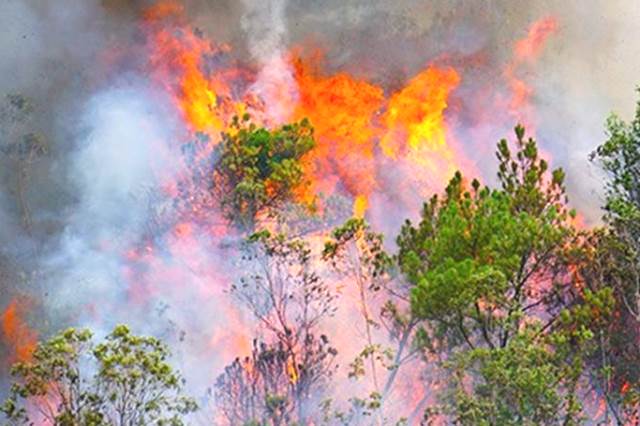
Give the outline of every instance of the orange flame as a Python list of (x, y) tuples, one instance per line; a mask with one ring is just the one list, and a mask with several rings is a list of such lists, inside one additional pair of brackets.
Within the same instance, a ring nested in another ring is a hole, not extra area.
[(295, 384), (298, 380), (298, 374), (297, 369), (294, 362), (292, 358), (291, 357), (287, 359), (287, 372), (289, 376), (289, 379), (292, 384)]
[(30, 328), (23, 318), (24, 314), (24, 306), (20, 305), (18, 300), (13, 299), (1, 316), (1, 320), (3, 339), (5, 343), (11, 350), (9, 357), (10, 363), (17, 362), (25, 362), (30, 360), (33, 352), (37, 344), (37, 333)]
[[(452, 95), (462, 80), (456, 69), (432, 65), (419, 72), (397, 91), (387, 95), (382, 87), (344, 72), (328, 74), (321, 71), (319, 55), (306, 60), (297, 59), (295, 51), (282, 59), (290, 67), (297, 91), (293, 97), (285, 81), (261, 74), (224, 62), (230, 48), (209, 43), (188, 27), (164, 20), (180, 16), (182, 9), (176, 1), (162, 1), (144, 14), (151, 43), (150, 72), (173, 98), (191, 133), (202, 132), (210, 137), (211, 145), (216, 144), (220, 131), (227, 131), (231, 116), (250, 111), (258, 124), (279, 125), (271, 122), (278, 119), (297, 120), (308, 118), (314, 126), (317, 145), (305, 158), (305, 171), (312, 184), (309, 192), (300, 196), (309, 202), (317, 192), (331, 193), (341, 188), (354, 197), (353, 214), (364, 217), (374, 193), (385, 182), (381, 178), (387, 171), (380, 166), (403, 167), (424, 189), (424, 195), (438, 190), (431, 183), (443, 184), (457, 168), (468, 165), (449, 127), (449, 114), (456, 111), (452, 107)], [(184, 265), (163, 261), (151, 247), (133, 255), (131, 262), (145, 265), (144, 274), (148, 281), (161, 284), (137, 285), (132, 290), (145, 299), (165, 283), (168, 288), (191, 279), (185, 271), (192, 271), (199, 279), (193, 291), (220, 304), (228, 278), (211, 264), (208, 256), (198, 250), (200, 227), (196, 227), (187, 219), (175, 225), (166, 249), (170, 259), (181, 259)], [(526, 37), (515, 44), (513, 60), (503, 72), (512, 94), (508, 111), (519, 118), (519, 107), (527, 109), (533, 89), (517, 75), (522, 65), (530, 62), (540, 54), (547, 39), (558, 28), (554, 18), (546, 18), (534, 24)], [(224, 348), (225, 358), (250, 351), (250, 333), (241, 314), (225, 306), (225, 327), (218, 327), (204, 344), (203, 353)], [(284, 109), (292, 116), (275, 118), (266, 110), (273, 107), (272, 101), (290, 107)], [(299, 379), (295, 364), (289, 359), (286, 368), (291, 384)], [(336, 341), (346, 341), (354, 336), (336, 331)], [(251, 85), (257, 81), (264, 85), (262, 90), (251, 93)], [(192, 202), (190, 208), (206, 210), (210, 206)], [(422, 395), (424, 390), (407, 387), (412, 396)], [(131, 282), (141, 282), (135, 269), (131, 274)], [(175, 185), (167, 183), (167, 192), (176, 192)], [(247, 361), (245, 367), (250, 374), (253, 366)], [(403, 402), (412, 399), (403, 396)]]
[(357, 79), (345, 73), (340, 73), (329, 76), (321, 75), (312, 65), (297, 60), (295, 77), (299, 88), (299, 102), (294, 113), (295, 119), (308, 118), (316, 129), (317, 145), (309, 155), (307, 173), (314, 178), (312, 191), (331, 193), (338, 180), (343, 184), (348, 192), (359, 198), (358, 209), (366, 207), (366, 199), (375, 187), (375, 169), (373, 161), (375, 144), (374, 114), (382, 107), (383, 93), (382, 89), (365, 81)]
[(173, 22), (164, 22), (169, 17), (180, 17), (183, 7), (170, 1), (162, 2), (146, 13), (146, 29), (152, 41), (149, 63), (152, 74), (160, 84), (165, 86), (168, 92), (173, 95), (191, 131), (207, 134), (213, 143), (217, 142), (221, 131), (226, 130), (233, 115), (242, 115), (245, 111), (245, 104), (232, 101), (230, 84), (234, 78), (239, 76), (238, 70), (225, 69), (208, 72), (203, 71), (207, 68), (206, 58), (221, 57), (229, 51), (229, 47), (225, 45), (216, 45), (206, 40), (194, 31)]
[(546, 17), (534, 23), (529, 29), (527, 37), (518, 41), (515, 48), (516, 58), (519, 61), (532, 60), (539, 56), (548, 38), (558, 30), (558, 21), (553, 17)]
[(446, 178), (455, 172), (456, 164), (456, 156), (447, 141), (447, 130), (444, 120), (444, 112), (448, 106), (448, 99), (452, 90), (456, 88), (460, 81), (458, 73), (452, 68), (441, 69), (431, 66), (410, 80), (406, 87), (391, 97), (383, 121), (387, 132), (381, 140), (381, 147), (384, 154), (388, 157), (395, 160), (401, 155), (405, 156), (425, 171)]
[(287, 90), (281, 90), (278, 81), (269, 81), (269, 73), (259, 76), (263, 91), (256, 93), (249, 90), (251, 81), (255, 81), (255, 73), (245, 80), (242, 90), (234, 89), (234, 78), (251, 73), (230, 67), (206, 71), (206, 59), (228, 53), (229, 47), (211, 45), (187, 27), (163, 23), (164, 18), (183, 12), (175, 2), (167, 1), (159, 4), (145, 14), (153, 41), (150, 65), (158, 80), (169, 89), (192, 132), (207, 133), (213, 145), (217, 142), (221, 131), (228, 131), (231, 117), (249, 111), (260, 124), (272, 124), (265, 99), (258, 99), (261, 93), (269, 97), (269, 102), (286, 105), (292, 115), (283, 119), (296, 121), (308, 117), (315, 129), (317, 144), (304, 160), (305, 172), (312, 185), (299, 197), (309, 203), (318, 193), (333, 194), (338, 187), (354, 197), (353, 214), (362, 217), (369, 207), (369, 197), (378, 187), (377, 179), (379, 171), (376, 156), (379, 149), (389, 159), (408, 161), (412, 168), (423, 168), (418, 174), (431, 174), (430, 179), (446, 179), (457, 167), (456, 153), (448, 144), (444, 113), (448, 106), (448, 96), (459, 83), (460, 77), (454, 69), (431, 66), (413, 78), (405, 87), (386, 100), (383, 88), (343, 72), (327, 76), (320, 71), (321, 56), (317, 54), (307, 60), (297, 59), (295, 51), (281, 60), (291, 68), (297, 91), (296, 97)]
[[(310, 163), (308, 174), (314, 177), (314, 190), (331, 192), (338, 181), (354, 196), (354, 216), (363, 217), (369, 205), (368, 197), (376, 188), (377, 165), (375, 159), (376, 139), (383, 154), (394, 160), (405, 159), (426, 173), (445, 179), (452, 174), (457, 166), (456, 155), (448, 144), (444, 113), (448, 106), (449, 95), (459, 83), (460, 77), (454, 69), (431, 66), (410, 80), (406, 86), (387, 100), (381, 88), (343, 73), (330, 76), (322, 76), (311, 66), (300, 61), (296, 65), (296, 75), (300, 93), (300, 99), (296, 111), (296, 118), (308, 117), (316, 129), (318, 145), (309, 155)], [(386, 107), (386, 111), (379, 120), (378, 114)]]
[(512, 115), (518, 120), (524, 124), (532, 131), (530, 120), (529, 105), (533, 90), (528, 83), (517, 75), (518, 70), (523, 64), (534, 61), (541, 53), (549, 37), (555, 33), (558, 29), (558, 24), (556, 19), (552, 17), (547, 17), (533, 23), (530, 27), (526, 37), (516, 42), (514, 52), (514, 57), (511, 63), (505, 69), (504, 74), (512, 93), (511, 99), (509, 105), (509, 109)]

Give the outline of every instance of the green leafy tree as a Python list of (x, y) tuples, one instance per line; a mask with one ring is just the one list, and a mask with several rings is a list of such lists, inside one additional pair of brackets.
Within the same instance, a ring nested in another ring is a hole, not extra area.
[(71, 328), (38, 345), (33, 355), (33, 361), (15, 364), (12, 371), (15, 381), (11, 389), (11, 394), (1, 408), (10, 424), (38, 424), (44, 421), (61, 426), (109, 426), (182, 425), (185, 416), (197, 409), (195, 402), (182, 394), (183, 381), (167, 362), (169, 354), (168, 348), (156, 338), (134, 336), (126, 326), (119, 325), (106, 338), (104, 342), (94, 346), (91, 331)]
[(609, 226), (593, 236), (594, 258), (583, 271), (593, 288), (609, 287), (614, 290), (617, 313), (600, 333), (600, 352), (594, 360), (602, 376), (601, 388), (606, 397), (612, 415), (620, 422), (640, 422), (640, 374), (636, 366), (640, 363), (640, 169), (640, 101), (633, 119), (629, 124), (614, 114), (607, 121), (607, 139), (592, 155), (592, 160), (600, 165), (606, 176), (606, 197), (604, 222)]
[(261, 218), (275, 217), (280, 209), (293, 200), (297, 190), (301, 191), (305, 184), (302, 162), (302, 157), (314, 147), (313, 129), (307, 120), (283, 126), (273, 130), (258, 127), (249, 121), (249, 116), (245, 115), (242, 119), (235, 117), (232, 126), (232, 132), (223, 134), (223, 138), (217, 148), (218, 161), (213, 173), (214, 193), (222, 208), (226, 218), (240, 228), (251, 232), (255, 229), (256, 221)]
[(607, 121), (607, 139), (604, 144), (600, 145), (592, 155), (592, 159), (598, 162), (607, 175), (606, 187), (607, 195), (605, 207), (607, 221), (615, 227), (617, 231), (636, 243), (640, 237), (640, 101), (634, 118), (629, 124), (614, 114)]
[(426, 419), (436, 418), (443, 414), (450, 416), (456, 424), (469, 425), (549, 425), (556, 424), (571, 425), (580, 424), (586, 419), (581, 406), (581, 388), (584, 384), (588, 355), (596, 348), (593, 330), (598, 327), (598, 319), (593, 312), (599, 312), (601, 320), (611, 313), (612, 306), (610, 293), (606, 292), (596, 294), (586, 291), (585, 303), (563, 310), (552, 332), (543, 333), (538, 322), (526, 325), (514, 335), (504, 347), (490, 348), (484, 347), (454, 352), (443, 364), (448, 380), (442, 399), (446, 402), (427, 411)]
[[(576, 387), (583, 368), (592, 335), (589, 318), (577, 322), (578, 309), (584, 301), (574, 273), (575, 264), (581, 257), (580, 237), (571, 224), (573, 213), (567, 209), (563, 170), (549, 171), (547, 162), (540, 158), (535, 141), (525, 137), (524, 128), (517, 126), (514, 153), (506, 140), (499, 141), (498, 148), (500, 190), (483, 187), (475, 180), (468, 186), (459, 173), (451, 180), (442, 198), (435, 196), (425, 204), (420, 221), (416, 227), (407, 221), (398, 238), (400, 266), (413, 286), (411, 293), (411, 305), (414, 315), (425, 321), (424, 333), (436, 351), (445, 359), (444, 366), (453, 387), (443, 394), (440, 411), (462, 424), (573, 424), (578, 423), (580, 410)], [(509, 380), (530, 371), (539, 378), (538, 382), (522, 383)], [(608, 302), (606, 291), (592, 296), (603, 303)], [(485, 423), (480, 422), (481, 412), (492, 413)]]
[[(563, 172), (559, 169), (547, 177), (547, 163), (539, 157), (534, 140), (524, 140), (524, 129), (517, 127), (517, 151), (514, 157), (505, 139), (499, 143), (497, 154), (500, 162), (499, 175), (502, 188), (498, 190), (482, 187), (475, 179), (468, 189), (459, 173), (451, 180), (442, 199), (435, 195), (424, 207), (421, 221), (416, 227), (407, 222), (398, 237), (400, 265), (415, 286), (412, 292), (412, 307), (417, 315), (432, 322), (437, 338), (445, 339), (450, 348), (464, 343), (470, 349), (482, 345), (491, 348), (505, 346), (527, 313), (543, 308), (549, 313), (558, 312), (554, 308), (563, 302), (563, 289), (571, 285), (567, 260), (576, 234), (569, 221), (570, 213), (564, 206)], [(549, 325), (553, 323), (555, 315), (546, 320)]]

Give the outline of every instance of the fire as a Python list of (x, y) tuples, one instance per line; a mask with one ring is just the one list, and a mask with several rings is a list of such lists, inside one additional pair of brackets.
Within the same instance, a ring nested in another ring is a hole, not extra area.
[(308, 117), (316, 129), (318, 145), (310, 155), (309, 174), (314, 177), (315, 191), (332, 191), (337, 182), (341, 183), (354, 198), (353, 216), (363, 217), (369, 205), (369, 196), (378, 186), (375, 178), (380, 171), (375, 157), (378, 147), (389, 159), (407, 162), (422, 173), (430, 173), (443, 180), (449, 177), (459, 165), (457, 153), (451, 148), (445, 121), (445, 113), (450, 95), (460, 82), (460, 75), (452, 68), (440, 68), (431, 66), (411, 79), (404, 88), (386, 98), (382, 88), (343, 73), (325, 77), (309, 65), (300, 61), (296, 65), (296, 75), (300, 93), (300, 100), (296, 110), (296, 119)]
[(533, 94), (533, 89), (527, 82), (517, 75), (521, 67), (534, 61), (538, 58), (546, 44), (548, 38), (558, 30), (558, 23), (556, 19), (552, 17), (547, 17), (533, 23), (530, 27), (526, 37), (516, 42), (514, 50), (514, 57), (511, 63), (509, 63), (505, 69), (504, 74), (512, 93), (509, 103), (509, 111), (518, 121), (526, 125), (529, 131), (533, 131), (531, 122), (530, 99)]
[(339, 180), (347, 191), (357, 198), (355, 215), (361, 215), (367, 204), (366, 200), (376, 186), (374, 156), (376, 129), (374, 125), (374, 115), (382, 106), (384, 100), (383, 89), (365, 81), (357, 79), (345, 73), (328, 76), (323, 75), (310, 64), (299, 60), (296, 64), (295, 78), (299, 88), (299, 102), (294, 113), (295, 119), (308, 118), (316, 130), (317, 146), (309, 155), (308, 174), (313, 177), (313, 191), (331, 193)]
[(163, 19), (167, 17), (174, 16), (180, 16), (183, 12), (183, 5), (176, 1), (172, 0), (164, 0), (156, 3), (156, 4), (145, 9), (143, 13), (143, 18), (148, 21)]
[[(383, 88), (344, 72), (326, 74), (321, 71), (321, 54), (316, 54), (303, 60), (293, 51), (281, 58), (280, 66), (290, 68), (297, 91), (294, 97), (289, 90), (282, 90), (279, 72), (255, 73), (232, 64), (222, 58), (230, 52), (229, 46), (216, 46), (206, 41), (191, 29), (165, 20), (182, 11), (174, 2), (162, 2), (144, 15), (152, 41), (150, 68), (160, 83), (172, 94), (191, 132), (207, 134), (212, 145), (218, 141), (220, 132), (228, 131), (232, 116), (249, 112), (260, 125), (280, 125), (268, 111), (270, 107), (291, 111), (288, 117), (279, 117), (284, 121), (297, 121), (307, 117), (314, 126), (317, 144), (304, 161), (306, 174), (311, 183), (307, 191), (299, 195), (304, 202), (311, 202), (318, 193), (331, 194), (340, 189), (354, 198), (353, 215), (363, 217), (369, 206), (369, 198), (379, 187), (378, 178), (380, 174), (379, 153), (395, 161), (404, 162), (419, 175), (432, 174), (428, 181), (447, 179), (460, 164), (460, 153), (453, 150), (445, 121), (449, 95), (461, 81), (455, 69), (430, 66), (411, 79), (406, 86), (387, 97)], [(252, 90), (257, 82), (263, 90)]]
[(456, 157), (447, 140), (447, 131), (444, 118), (444, 113), (448, 106), (448, 99), (451, 92), (456, 88), (460, 81), (458, 73), (452, 68), (441, 69), (431, 66), (410, 80), (408, 84), (400, 91), (392, 96), (389, 102), (386, 113), (382, 119), (386, 132), (381, 141), (381, 147), (384, 154), (394, 160), (403, 155), (422, 167), (424, 171), (446, 178), (455, 172), (456, 164)]
[[(188, 31), (179, 39), (167, 31), (162, 31), (156, 35), (155, 45), (158, 50), (152, 55), (151, 60), (163, 63), (162, 68), (169, 67), (169, 71), (177, 75), (178, 81), (175, 95), (180, 108), (191, 128), (195, 132), (202, 132), (214, 137), (223, 127), (223, 121), (218, 112), (219, 105), (217, 92), (222, 90), (221, 86), (216, 87), (215, 82), (206, 78), (201, 71), (201, 59), (204, 55), (212, 53), (214, 48)], [(168, 58), (170, 63), (165, 63)]]
[(37, 333), (28, 326), (24, 319), (24, 308), (17, 299), (13, 299), (1, 316), (2, 333), (4, 342), (11, 350), (9, 357), (9, 362), (22, 362), (29, 361), (37, 344)]
[(290, 356), (287, 360), (287, 372), (289, 376), (290, 383), (294, 384), (297, 383), (298, 379), (298, 374), (296, 366), (292, 358)]
[(354, 202), (353, 213), (354, 217), (360, 218), (364, 217), (365, 214), (369, 204), (368, 201), (367, 197), (363, 195), (359, 195), (355, 198)]
[(190, 129), (194, 133), (202, 133), (208, 135), (212, 143), (218, 142), (220, 132), (228, 130), (228, 125), (234, 115), (242, 115), (246, 110), (246, 103), (234, 101), (231, 93), (236, 80), (243, 80), (242, 70), (225, 67), (219, 63), (224, 63), (225, 55), (230, 51), (227, 45), (217, 45), (206, 40), (197, 32), (174, 21), (181, 16), (182, 7), (172, 2), (162, 2), (144, 15), (146, 19), (144, 28), (150, 39), (149, 69), (155, 80), (173, 96), (177, 105)]
[(620, 390), (620, 393), (623, 395), (627, 393), (630, 387), (630, 386), (629, 382), (624, 382)]
[[(149, 71), (154, 81), (170, 95), (187, 128), (186, 140), (198, 133), (208, 136), (205, 150), (209, 150), (218, 142), (220, 132), (228, 131), (232, 116), (249, 112), (256, 124), (270, 127), (307, 118), (315, 129), (316, 146), (304, 159), (306, 178), (312, 182), (309, 191), (299, 195), (305, 201), (310, 201), (319, 193), (331, 194), (342, 191), (353, 198), (353, 216), (365, 217), (378, 191), (385, 192), (385, 175), (397, 173), (416, 185), (405, 191), (407, 197), (416, 197), (413, 188), (418, 187), (419, 197), (437, 193), (456, 170), (463, 169), (467, 175), (475, 172), (455, 137), (456, 91), (463, 79), (462, 69), (432, 63), (416, 74), (395, 92), (346, 72), (327, 72), (321, 68), (322, 56), (318, 54), (302, 59), (295, 49), (278, 58), (278, 69), (255, 70), (232, 61), (230, 47), (209, 42), (196, 31), (180, 23), (181, 8), (166, 0), (146, 13), (144, 27), (150, 41)], [(223, 312), (223, 320), (204, 336), (199, 348), (228, 360), (250, 352), (251, 329), (224, 292), (231, 280), (222, 266), (212, 264), (209, 254), (220, 240), (232, 232), (226, 226), (214, 226), (216, 214), (208, 203), (198, 201), (209, 189), (194, 178), (193, 198), (186, 200), (191, 213), (177, 218), (161, 249), (135, 249), (128, 278), (131, 284), (132, 300), (143, 301), (158, 293), (176, 292), (174, 300), (182, 300), (182, 293), (194, 292), (200, 300), (214, 300)], [(533, 25), (525, 38), (515, 43), (513, 60), (503, 72), (511, 97), (496, 109), (512, 125), (510, 113), (519, 118), (516, 108), (528, 108), (533, 89), (518, 75), (521, 65), (527, 65), (539, 55), (547, 39), (558, 28), (555, 20), (548, 18)], [(352, 335), (338, 330), (331, 338), (343, 347), (354, 346)], [(285, 368), (290, 383), (296, 383), (300, 373), (290, 357)], [(166, 182), (167, 194), (178, 199), (181, 182)], [(425, 391), (407, 387), (418, 403)], [(494, 117), (479, 114), (477, 119), (493, 123)], [(392, 194), (398, 200), (403, 203), (405, 194)], [(253, 367), (248, 360), (244, 366), (250, 374)], [(187, 322), (187, 329), (198, 324)], [(196, 172), (187, 166), (186, 173)], [(274, 108), (283, 113), (272, 114)], [(342, 297), (346, 306), (349, 297)]]
[(518, 41), (515, 48), (516, 59), (520, 61), (531, 61), (538, 57), (543, 49), (548, 38), (558, 30), (558, 21), (553, 17), (547, 17), (535, 22), (535, 23), (530, 26), (527, 37)]

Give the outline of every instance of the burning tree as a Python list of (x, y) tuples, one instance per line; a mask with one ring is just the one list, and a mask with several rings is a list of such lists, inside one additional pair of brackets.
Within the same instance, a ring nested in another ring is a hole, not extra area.
[(182, 394), (183, 381), (168, 363), (169, 350), (163, 343), (153, 337), (141, 337), (133, 335), (127, 327), (119, 325), (111, 332), (102, 343), (94, 346), (90, 330), (68, 329), (38, 345), (33, 354), (32, 361), (18, 363), (13, 367), (12, 374), (16, 379), (11, 389), (11, 394), (1, 408), (10, 424), (42, 424), (46, 422), (57, 425), (110, 425), (117, 426), (151, 424), (160, 425), (165, 424), (182, 425), (185, 416), (197, 409), (195, 402)]
[(218, 156), (218, 161), (213, 172), (213, 190), (226, 218), (232, 223), (242, 229), (252, 232), (259, 218), (273, 218), (284, 205), (292, 201), (297, 192), (302, 190), (305, 185), (305, 179), (301, 162), (304, 155), (314, 147), (313, 129), (307, 120), (287, 125), (272, 131), (265, 128), (261, 128), (250, 122), (250, 117), (246, 115), (241, 118), (234, 117), (230, 132), (223, 134), (223, 138), (214, 154)]
[(337, 353), (330, 345), (327, 337), (317, 331), (322, 319), (335, 313), (334, 296), (315, 270), (310, 249), (304, 241), (288, 238), (283, 235), (271, 235), (267, 230), (251, 235), (243, 258), (251, 272), (231, 288), (235, 295), (255, 316), (266, 333), (265, 343), (255, 340), (251, 357), (235, 360), (216, 381), (216, 401), (230, 424), (268, 424), (279, 425), (299, 422), (303, 424), (311, 418), (314, 399), (326, 384), (334, 369), (333, 361)]

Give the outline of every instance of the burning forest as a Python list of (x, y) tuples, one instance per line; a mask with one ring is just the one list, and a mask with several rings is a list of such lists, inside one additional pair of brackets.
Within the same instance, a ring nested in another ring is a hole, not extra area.
[(633, 114), (640, 44), (633, 39), (640, 17), (640, 7), (632, 0), (602, 3), (501, 1), (113, 0), (6, 0), (0, 3), (0, 70), (0, 230), (4, 241), (0, 255), (0, 410), (5, 424), (62, 425), (640, 425), (640, 108)]

